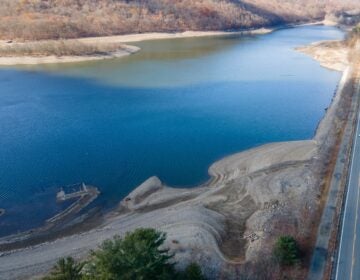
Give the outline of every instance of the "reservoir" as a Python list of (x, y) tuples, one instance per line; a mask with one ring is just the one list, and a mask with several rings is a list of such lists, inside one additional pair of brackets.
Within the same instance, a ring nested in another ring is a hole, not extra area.
[(94, 204), (110, 210), (133, 189), (151, 176), (157, 175), (165, 184), (176, 187), (192, 187), (209, 180), (207, 170), (211, 164), (225, 156), (270, 142), (309, 139), (313, 136), (318, 124), (331, 101), (341, 74), (324, 68), (307, 56), (296, 51), (295, 47), (323, 40), (343, 39), (344, 34), (334, 27), (318, 26), (303, 26), (298, 28), (282, 29), (267, 35), (245, 36), (232, 35), (217, 37), (159, 40), (133, 43), (143, 49), (136, 54), (119, 59), (62, 65), (52, 65), (18, 68), (0, 68), (0, 208), (7, 210), (0, 218), (0, 236), (40, 226), (45, 220), (62, 210), (66, 206), (56, 203), (56, 193), (61, 186), (82, 182), (96, 186), (100, 189), (101, 195)]

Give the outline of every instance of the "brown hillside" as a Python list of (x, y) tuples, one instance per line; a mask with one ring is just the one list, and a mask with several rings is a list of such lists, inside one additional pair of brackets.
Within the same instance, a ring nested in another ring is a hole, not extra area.
[(73, 38), (89, 36), (97, 36), (158, 31), (163, 32), (169, 32), (191, 30), (224, 30), (250, 28), (264, 26), (270, 26), (290, 22), (308, 21), (323, 18), (327, 10), (341, 9), (352, 4), (339, 0), (256, 0), (153, 0), (0, 0), (0, 39), (20, 39), (31, 40), (63, 38)]

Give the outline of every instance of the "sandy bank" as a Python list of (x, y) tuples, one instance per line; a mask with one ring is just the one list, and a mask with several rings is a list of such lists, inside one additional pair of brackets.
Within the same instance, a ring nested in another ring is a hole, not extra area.
[(309, 55), (315, 59), (315, 60), (319, 61), (322, 66), (329, 69), (339, 71), (344, 71), (349, 63), (348, 59), (349, 51), (347, 47), (344, 42), (340, 41), (327, 41), (325, 42), (320, 42), (309, 45), (296, 48), (299, 51)]
[(258, 34), (265, 34), (269, 33), (273, 31), (273, 29), (265, 28), (256, 29), (245, 31), (228, 32), (220, 31), (189, 31), (178, 33), (154, 33), (134, 34), (114, 36), (102, 37), (97, 37), (85, 38), (77, 39), (81, 42), (88, 43), (95, 43), (101, 41), (101, 42), (122, 43), (138, 42), (142, 41), (153, 40), (169, 39), (184, 38), (188, 38), (205, 37), (214, 36), (235, 35)]
[[(152, 33), (136, 34), (113, 36), (100, 37), (82, 38), (74, 40), (63, 40), (66, 42), (76, 41), (87, 45), (108, 44), (112, 44), (136, 42), (151, 40), (153, 40), (183, 38), (202, 37), (231, 35), (260, 34), (265, 34), (273, 31), (270, 29), (263, 28), (254, 30), (233, 32), (209, 31), (190, 31), (179, 33)], [(137, 46), (126, 45), (120, 50), (99, 55), (69, 56), (12, 56), (0, 57), (0, 66), (27, 65), (61, 63), (73, 63), (87, 61), (119, 58), (134, 53), (140, 50)], [(33, 42), (17, 43), (8, 43), (5, 41), (0, 41), (0, 47), (5, 47), (14, 44), (25, 45)]]
[(75, 56), (53, 56), (55, 55), (47, 56), (24, 56), (4, 57), (0, 57), (0, 66), (29, 65), (43, 64), (64, 63), (74, 63), (78, 62), (98, 60), (118, 58), (132, 54), (140, 50), (140, 48), (133, 46), (126, 45), (123, 49), (112, 52), (105, 54), (97, 55)]

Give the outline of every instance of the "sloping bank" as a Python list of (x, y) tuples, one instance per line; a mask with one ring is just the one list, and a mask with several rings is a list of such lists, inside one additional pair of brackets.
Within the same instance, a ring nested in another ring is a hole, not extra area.
[[(152, 40), (182, 38), (202, 37), (213, 36), (217, 36), (233, 34), (263, 34), (271, 32), (271, 29), (261, 28), (260, 29), (248, 30), (233, 32), (209, 31), (190, 31), (179, 33), (151, 33), (135, 34), (112, 36), (59, 40), (29, 41), (22, 42), (4, 41), (0, 41), (0, 66), (30, 65), (60, 63), (72, 63), (97, 60), (111, 59), (118, 58), (138, 52), (140, 48), (124, 43), (132, 43), (141, 41)], [(36, 50), (43, 49), (43, 53)]]
[[(156, 177), (150, 178), (126, 197), (119, 205), (118, 209), (108, 214), (102, 225), (90, 231), (25, 248), (1, 253), (0, 262), (0, 279), (19, 279), (46, 273), (59, 258), (70, 255), (79, 258), (83, 258), (102, 241), (117, 234), (121, 235), (138, 227), (152, 227), (168, 233), (167, 246), (174, 252), (180, 268), (192, 261), (200, 263), (209, 279), (225, 278), (231, 279), (244, 272), (239, 268), (239, 264), (259, 261), (258, 257), (262, 258), (262, 269), (256, 273), (264, 273), (268, 277), (278, 272), (266, 260), (271, 253), (272, 245), (277, 236), (285, 234), (294, 235), (303, 248), (311, 248), (315, 240), (317, 227), (328, 184), (328, 178), (331, 173), (338, 146), (348, 115), (346, 108), (351, 104), (352, 91), (350, 73), (346, 70), (337, 92), (312, 140), (269, 144), (225, 158), (213, 164), (208, 171), (212, 178), (207, 184), (191, 189), (179, 189), (166, 186)], [(2, 239), (0, 243), (11, 242), (11, 239)]]

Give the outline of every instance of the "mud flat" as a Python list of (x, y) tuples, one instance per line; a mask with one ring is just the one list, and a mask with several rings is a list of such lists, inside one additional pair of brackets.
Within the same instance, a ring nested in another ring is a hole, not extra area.
[[(318, 128), (313, 140), (269, 144), (227, 157), (213, 164), (208, 170), (212, 179), (206, 184), (192, 189), (180, 189), (167, 186), (157, 177), (150, 178), (133, 191), (120, 203), (118, 208), (107, 215), (101, 225), (88, 231), (35, 245), (13, 250), (2, 250), (0, 260), (0, 279), (21, 279), (46, 273), (58, 259), (69, 255), (79, 258), (85, 257), (91, 249), (95, 249), (102, 241), (117, 234), (121, 235), (138, 227), (152, 227), (167, 233), (167, 245), (173, 252), (180, 268), (193, 261), (199, 262), (210, 279), (229, 279), (238, 273), (238, 265), (258, 261), (258, 255), (264, 259), (271, 254), (272, 245), (277, 236), (285, 234), (294, 235), (302, 246), (311, 246), (314, 230), (316, 230), (324, 192), (327, 183), (326, 179), (344, 124), (347, 120), (347, 109), (353, 93), (347, 85), (351, 80), (351, 71), (346, 70), (333, 100)], [(10, 237), (0, 240), (0, 245), (9, 244), (17, 240)], [(263, 273), (268, 273), (264, 267)]]

